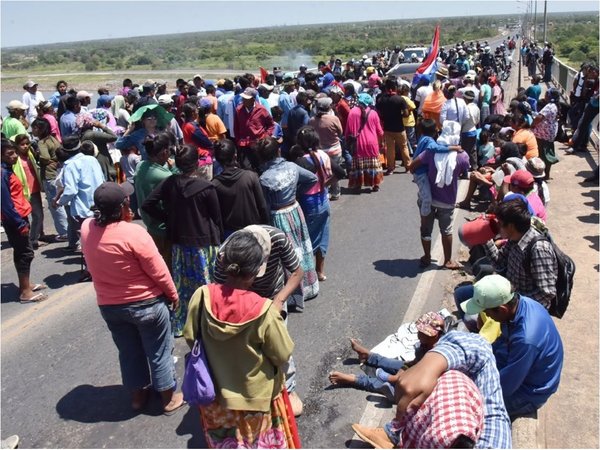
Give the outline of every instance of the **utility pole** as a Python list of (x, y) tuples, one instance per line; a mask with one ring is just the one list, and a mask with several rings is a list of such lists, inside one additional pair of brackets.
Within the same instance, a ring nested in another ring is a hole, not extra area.
[(533, 38), (534, 42), (536, 40), (537, 24), (537, 0), (533, 0), (535, 5), (534, 11), (533, 28)]
[(547, 0), (544, 0), (544, 26), (543, 39), (545, 43), (547, 40)]

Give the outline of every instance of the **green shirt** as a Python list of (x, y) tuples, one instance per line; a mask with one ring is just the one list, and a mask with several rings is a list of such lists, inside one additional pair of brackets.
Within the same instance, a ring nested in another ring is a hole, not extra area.
[(147, 228), (148, 232), (152, 235), (164, 237), (166, 234), (166, 227), (165, 223), (159, 221), (146, 214), (141, 208), (142, 204), (155, 187), (174, 173), (166, 166), (162, 166), (146, 159), (138, 164), (134, 177), (135, 191), (142, 219)]
[(3, 122), (2, 128), (2, 132), (7, 139), (11, 139), (11, 138), (20, 134), (27, 134), (27, 131), (23, 124), (17, 119), (9, 116)]
[(38, 142), (41, 176), (42, 180), (52, 181), (56, 178), (58, 161), (56, 157), (56, 151), (61, 145), (55, 137), (50, 135)]
[(485, 84), (481, 85), (482, 105), (485, 104), (489, 106), (490, 104), (491, 99), (492, 95), (492, 89), (488, 84)]

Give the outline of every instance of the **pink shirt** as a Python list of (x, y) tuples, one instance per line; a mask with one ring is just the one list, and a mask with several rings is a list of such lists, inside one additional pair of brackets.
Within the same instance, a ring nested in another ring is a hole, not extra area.
[(125, 304), (150, 299), (164, 294), (171, 301), (177, 298), (177, 292), (169, 271), (154, 242), (146, 230), (139, 225), (122, 221), (110, 224), (105, 227), (98, 226), (93, 219), (88, 219), (83, 222), (81, 229), (81, 243), (82, 249), (88, 269), (92, 276), (94, 287), (96, 291), (98, 305), (112, 305)]
[(547, 215), (546, 210), (541, 199), (537, 193), (532, 190), (526, 197), (536, 216), (544, 222), (547, 220)]
[[(366, 111), (371, 111), (368, 117), (365, 125), (358, 136), (356, 147), (356, 158), (377, 158), (379, 154), (379, 137), (384, 135), (379, 116), (376, 111), (369, 107)], [(360, 107), (355, 107), (350, 112), (347, 122), (345, 135), (357, 135), (361, 124), (362, 114)]]
[(53, 114), (45, 114), (41, 117), (49, 122), (50, 126), (50, 134), (56, 138), (60, 143), (62, 143), (62, 139), (59, 126), (57, 121)]

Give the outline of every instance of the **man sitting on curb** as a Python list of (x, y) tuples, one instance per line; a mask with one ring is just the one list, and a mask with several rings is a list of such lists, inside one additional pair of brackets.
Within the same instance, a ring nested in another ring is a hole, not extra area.
[[(538, 302), (548, 310), (556, 295), (556, 286), (558, 275), (558, 263), (551, 243), (545, 239), (532, 243), (541, 233), (531, 224), (531, 214), (526, 203), (518, 198), (498, 204), (495, 214), (503, 241), (499, 241), (500, 249), (493, 240), (489, 240), (484, 246), (486, 254), (490, 258), (492, 266), (488, 271), (489, 274), (493, 270), (504, 273), (505, 277), (511, 282), (517, 292)], [(457, 305), (466, 300), (470, 297), (470, 286), (462, 286), (455, 290), (454, 295)]]
[(466, 314), (477, 314), (483, 311), (492, 319), (501, 323), (501, 333), (492, 346), (500, 376), (505, 408), (513, 421), (515, 417), (531, 414), (541, 407), (558, 388), (563, 362), (563, 350), (561, 338), (555, 325), (547, 311), (536, 301), (513, 291), (510, 281), (500, 275), (488, 275), (472, 286), (473, 296), (460, 306)]
[(423, 406), (436, 387), (441, 376), (448, 371), (457, 370), (465, 374), (475, 383), (483, 398), (484, 426), (475, 444), (475, 448), (512, 448), (512, 442), (510, 421), (504, 406), (499, 374), (491, 346), (480, 335), (458, 331), (451, 331), (442, 337), (434, 348), (427, 353), (420, 362), (406, 371), (397, 382), (396, 389), (398, 404), (395, 419), (386, 424), (384, 428), (368, 428), (356, 423), (352, 427), (359, 437), (377, 448), (391, 448), (401, 444), (403, 430), (401, 429), (403, 417), (407, 414), (412, 414)]

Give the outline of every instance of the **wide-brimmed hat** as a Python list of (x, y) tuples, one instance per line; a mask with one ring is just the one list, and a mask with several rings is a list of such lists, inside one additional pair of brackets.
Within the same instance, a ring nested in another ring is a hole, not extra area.
[(442, 315), (436, 312), (428, 312), (419, 317), (415, 323), (417, 330), (422, 333), (428, 336), (433, 337), (438, 336), (444, 329), (444, 319)]
[(442, 66), (443, 67), (439, 67), (437, 71), (434, 73), (438, 76), (445, 78), (447, 78), (449, 73), (448, 69), (446, 67)]
[(144, 114), (148, 111), (153, 111), (157, 118), (157, 128), (166, 128), (170, 123), (174, 116), (173, 114), (169, 113), (163, 108), (156, 104), (149, 104), (141, 107), (132, 114), (129, 119), (129, 123), (133, 123), (141, 120)]
[(541, 158), (537, 157), (533, 157), (528, 160), (526, 164), (526, 168), (532, 175), (534, 179), (539, 179), (545, 177), (545, 172), (546, 164)]
[(27, 89), (37, 85), (39, 84), (31, 80), (28, 80), (23, 86), (24, 89)]

